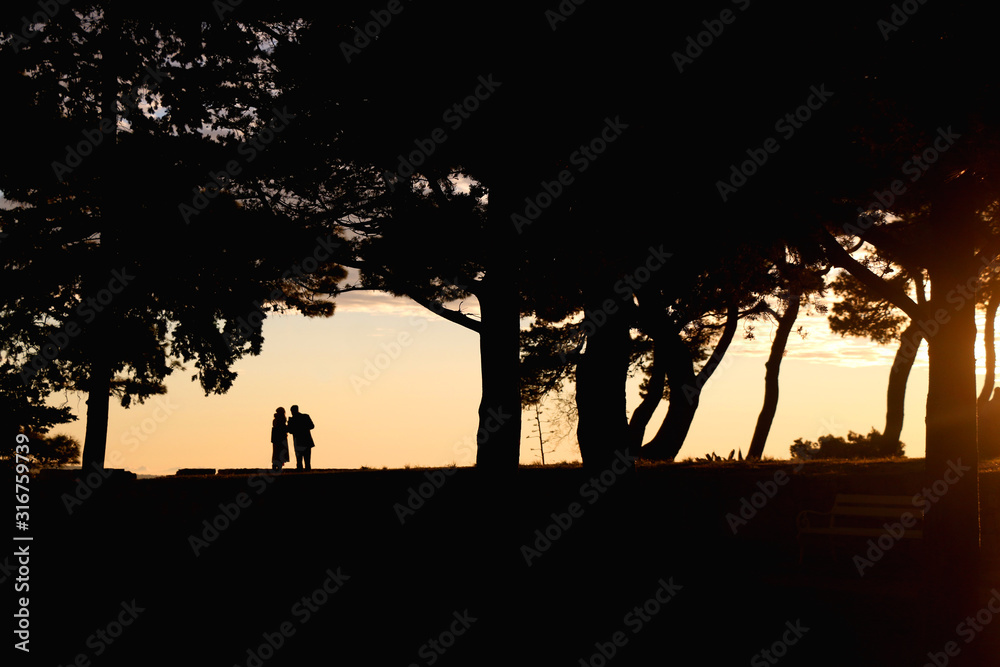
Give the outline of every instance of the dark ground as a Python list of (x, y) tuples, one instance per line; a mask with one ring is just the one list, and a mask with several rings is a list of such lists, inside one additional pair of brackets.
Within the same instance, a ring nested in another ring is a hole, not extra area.
[[(811, 463), (797, 473), (787, 462), (745, 467), (683, 464), (640, 468), (635, 492), (622, 492), (621, 478), (603, 492), (579, 468), (521, 469), (513, 483), (498, 489), (482, 482), (472, 468), (445, 473), (426, 470), (287, 472), (271, 480), (248, 474), (105, 481), (69, 514), (62, 494), (75, 492), (75, 481), (59, 475), (31, 481), (30, 577), (31, 661), (15, 650), (16, 665), (178, 664), (253, 667), (260, 665), (609, 665), (924, 665), (939, 646), (923, 646), (920, 628), (918, 544), (899, 543), (860, 577), (850, 557), (865, 550), (865, 540), (845, 543), (833, 557), (823, 543), (808, 550), (805, 566), (798, 567), (795, 518), (799, 509), (828, 509), (836, 492), (912, 495), (920, 489), (922, 460), (867, 465)], [(982, 472), (983, 540), (990, 569), (996, 560), (1000, 473)], [(792, 477), (734, 536), (725, 518), (780, 470)], [(423, 484), (428, 499), (401, 524), (394, 506)], [(532, 546), (546, 526), (556, 538), (527, 564), (521, 545)], [(552, 513), (567, 513), (579, 502), (578, 516), (566, 530), (553, 527)], [(989, 626), (973, 640), (994, 656), (995, 639)], [(983, 579), (984, 600), (1000, 580)], [(432, 494), (428, 474), (446, 480)], [(205, 521), (224, 527), (217, 535), (206, 533)], [(759, 653), (778, 642), (772, 662)], [(204, 539), (196, 557), (190, 536)], [(632, 611), (648, 603), (645, 618)], [(13, 578), (4, 583), (11, 598)], [(796, 643), (782, 646), (783, 634)], [(797, 625), (800, 638), (786, 632)]]

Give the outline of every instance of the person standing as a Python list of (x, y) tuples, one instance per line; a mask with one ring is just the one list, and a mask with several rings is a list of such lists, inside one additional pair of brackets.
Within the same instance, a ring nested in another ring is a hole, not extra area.
[(277, 471), (281, 469), (285, 463), (289, 462), (288, 440), (287, 439), (288, 429), (286, 423), (285, 409), (279, 406), (276, 410), (272, 423), (271, 435), (272, 451), (272, 469)]
[(290, 407), (292, 416), (288, 420), (288, 431), (293, 435), (293, 445), (295, 453), (297, 470), (311, 470), (311, 448), (315, 447), (310, 431), (315, 427), (309, 415), (305, 413), (300, 413), (297, 404)]

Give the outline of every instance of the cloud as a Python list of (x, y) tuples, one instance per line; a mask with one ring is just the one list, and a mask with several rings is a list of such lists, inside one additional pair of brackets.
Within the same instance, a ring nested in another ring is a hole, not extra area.
[[(867, 339), (852, 337), (843, 337), (830, 331), (826, 315), (804, 314), (797, 319), (786, 346), (785, 358), (849, 367), (882, 366), (892, 364), (896, 351), (896, 344), (878, 345)], [(767, 357), (770, 353), (771, 343), (778, 326), (772, 321), (755, 325), (755, 336), (753, 340), (738, 339), (733, 342), (728, 353), (741, 356), (756, 357)], [(926, 365), (926, 350), (922, 347), (915, 365)], [(798, 334), (800, 326), (805, 336)]]
[[(380, 292), (351, 292), (338, 296), (335, 300), (337, 312), (365, 313), (385, 315), (397, 315), (401, 317), (419, 317), (431, 320), (440, 319), (437, 315), (407, 297), (398, 297)], [(447, 308), (458, 311), (478, 319), (480, 315), (478, 300), (473, 296), (468, 299), (445, 304)]]
[[(785, 357), (851, 368), (892, 365), (898, 346), (895, 341), (885, 345), (879, 345), (865, 338), (839, 335), (831, 332), (826, 315), (812, 314), (799, 315), (786, 345)], [(439, 317), (407, 297), (398, 297), (379, 292), (351, 292), (336, 298), (338, 312), (366, 313), (407, 317), (420, 317), (435, 322)], [(741, 356), (766, 358), (770, 353), (770, 348), (777, 326), (773, 321), (755, 323), (754, 340), (745, 340), (738, 335), (731, 345), (728, 354)], [(478, 301), (473, 297), (465, 301), (448, 303), (447, 307), (478, 318), (480, 314)], [(976, 347), (977, 373), (984, 374), (985, 351), (981, 334)], [(915, 368), (927, 367), (927, 347), (925, 341), (921, 346), (914, 364)], [(977, 325), (980, 332), (985, 328), (985, 316), (980, 310), (977, 314)], [(377, 337), (381, 334), (377, 331), (372, 335)], [(800, 327), (805, 336), (798, 334)]]

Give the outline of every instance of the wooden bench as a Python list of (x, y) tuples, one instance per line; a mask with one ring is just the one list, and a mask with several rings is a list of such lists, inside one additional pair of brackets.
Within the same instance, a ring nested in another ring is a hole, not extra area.
[[(809, 535), (830, 535), (831, 547), (834, 539), (839, 536), (856, 538), (861, 537), (877, 538), (887, 533), (886, 524), (903, 524), (904, 531), (899, 539), (922, 539), (923, 511), (913, 504), (912, 496), (837, 494), (832, 508), (828, 513), (805, 509), (799, 513), (796, 520), (800, 550), (799, 562), (802, 563), (805, 548), (804, 539)], [(904, 522), (903, 517), (907, 514), (911, 515)]]

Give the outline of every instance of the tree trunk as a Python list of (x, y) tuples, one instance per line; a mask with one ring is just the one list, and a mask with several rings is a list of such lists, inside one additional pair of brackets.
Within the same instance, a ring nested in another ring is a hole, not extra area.
[[(102, 70), (101, 110), (102, 122), (113, 128), (108, 138), (97, 148), (92, 159), (98, 167), (100, 175), (100, 189), (99, 248), (96, 261), (83, 283), (86, 297), (97, 297), (107, 286), (113, 264), (114, 228), (118, 214), (116, 147), (119, 90), (118, 71), (122, 49), (115, 6), (110, 4), (104, 8), (107, 33), (103, 38), (101, 66)], [(86, 327), (87, 348), (90, 359), (87, 387), (87, 412), (82, 462), (84, 470), (104, 467), (106, 454), (113, 362), (115, 328), (112, 323), (117, 305), (113, 301), (102, 309)]]
[(700, 390), (697, 386), (697, 379), (694, 369), (694, 361), (690, 351), (679, 334), (673, 334), (665, 347), (669, 355), (666, 363), (668, 367), (667, 378), (669, 389), (669, 402), (667, 414), (653, 438), (643, 446), (641, 451), (643, 458), (658, 460), (674, 460), (686, 437), (700, 401)]
[(82, 467), (86, 473), (96, 467), (102, 469), (105, 465), (111, 384), (113, 373), (105, 348), (107, 343), (96, 339), (92, 345), (87, 404), (85, 436), (82, 458)]
[(912, 322), (901, 334), (901, 342), (894, 359), (890, 375), (887, 392), (887, 403), (886, 420), (883, 436), (884, 446), (891, 449), (899, 442), (904, 419), (905, 396), (908, 378), (915, 360), (923, 334), (916, 322)]
[(1000, 398), (994, 396), (991, 401), (991, 394), (994, 394), (996, 357), (995, 342), (995, 321), (1000, 300), (1000, 291), (993, 291), (987, 304), (984, 343), (986, 354), (985, 362), (986, 370), (985, 381), (977, 402), (978, 451), (980, 460), (991, 459), (1000, 456), (1000, 406)]
[(781, 362), (790, 332), (799, 312), (801, 297), (797, 295), (790, 295), (788, 303), (784, 311), (778, 319), (778, 327), (765, 368), (765, 392), (763, 406), (758, 418), (747, 456), (747, 460), (759, 460), (762, 456), (772, 423), (776, 412), (779, 396), (779, 385), (778, 380)]
[(996, 360), (995, 339), (995, 321), (1000, 301), (1000, 290), (994, 289), (987, 303), (984, 338), (986, 375), (977, 403), (978, 450), (980, 459), (991, 459), (1000, 456), (1000, 413), (1000, 399), (994, 397), (992, 401), (990, 396), (994, 393)]
[(996, 358), (995, 339), (995, 321), (1000, 303), (1000, 290), (994, 288), (987, 303), (984, 336), (985, 358), (985, 381), (978, 398), (978, 406), (981, 410), (989, 402), (995, 383)]
[[(592, 310), (587, 308), (583, 325), (587, 331), (586, 347), (578, 362), (576, 372), (576, 398), (578, 409), (577, 434), (584, 468), (594, 473), (601, 473), (622, 458), (620, 454), (634, 454), (630, 445), (626, 415), (626, 382), (628, 367), (630, 335), (628, 321), (621, 309), (609, 315), (597, 307)], [(598, 322), (591, 316), (595, 313), (602, 313), (603, 322)]]
[(640, 452), (646, 428), (652, 416), (662, 400), (666, 383), (666, 368), (664, 358), (663, 343), (654, 339), (653, 346), (653, 360), (645, 395), (630, 417), (628, 424), (628, 434), (630, 446), (633, 451)]
[[(979, 569), (980, 544), (975, 362), (974, 351), (976, 332), (974, 303), (965, 303), (956, 309), (946, 302), (946, 294), (957, 284), (965, 284), (973, 267), (971, 252), (960, 255), (941, 270), (931, 273), (933, 297), (930, 306), (936, 317), (923, 322), (928, 341), (929, 381), (926, 414), (926, 448), (925, 487), (921, 496), (926, 512), (924, 546), (927, 555), (925, 578), (931, 641), (947, 638), (958, 622), (978, 610), (976, 591)], [(955, 254), (944, 252), (949, 260)]]
[[(516, 268), (514, 264), (516, 235), (513, 225), (502, 214), (491, 215), (489, 230), (490, 249), (487, 255), (487, 272), (479, 293), (481, 316), (480, 342), (482, 397), (478, 412), (479, 426), (477, 433), (477, 469), (506, 476), (518, 469), (521, 438), (520, 361), (519, 323), (520, 319), (519, 296), (516, 281)], [(496, 211), (504, 210), (499, 200), (491, 193)]]
[(700, 403), (700, 395), (704, 386), (721, 363), (736, 332), (739, 314), (737, 305), (731, 305), (728, 310), (726, 324), (711, 356), (696, 376), (694, 372), (694, 360), (679, 334), (674, 336), (666, 347), (670, 355), (666, 363), (670, 397), (667, 415), (654, 437), (641, 450), (642, 458), (671, 461), (676, 458), (686, 438)]
[[(976, 261), (973, 222), (977, 214), (975, 193), (962, 191), (967, 178), (957, 178), (951, 186), (957, 190), (939, 212), (933, 211), (931, 235), (934, 245), (933, 260), (927, 268), (931, 281), (932, 300), (925, 304), (915, 304), (902, 291), (891, 289), (832, 240), (825, 244), (834, 262), (848, 270), (876, 293), (901, 308), (917, 322), (928, 342), (929, 382), (926, 410), (926, 445), (924, 487), (918, 497), (918, 508), (926, 511), (923, 535), (924, 569), (923, 607), (926, 620), (923, 645), (935, 648), (955, 639), (955, 626), (980, 608), (976, 593), (980, 570), (980, 542), (975, 360), (975, 304), (957, 296), (955, 285), (964, 285), (981, 273), (982, 265)], [(964, 648), (955, 664), (975, 664), (973, 650), (978, 644)]]

